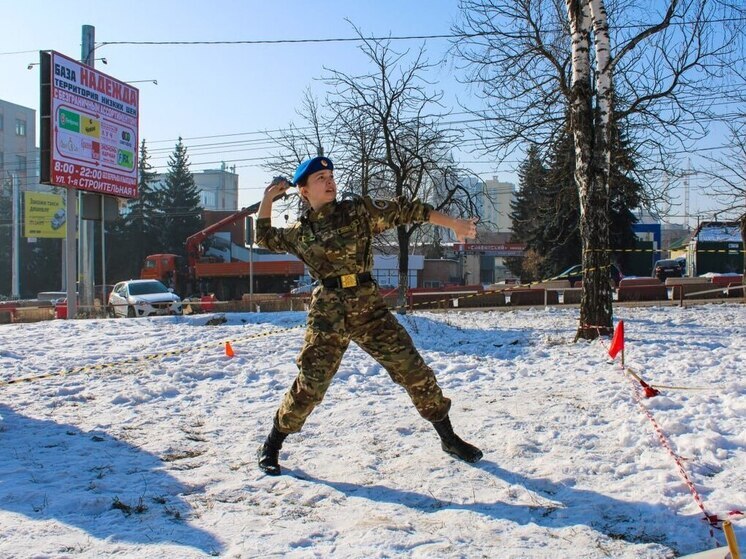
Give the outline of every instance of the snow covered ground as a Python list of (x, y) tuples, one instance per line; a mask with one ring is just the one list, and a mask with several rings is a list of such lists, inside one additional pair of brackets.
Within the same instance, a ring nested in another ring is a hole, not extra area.
[[(306, 313), (228, 314), (223, 325), (206, 325), (215, 315), (109, 320), (54, 321), (0, 326), (0, 381), (52, 374), (29, 382), (0, 385), (0, 557), (69, 558), (309, 557), (670, 558), (725, 544), (722, 531), (712, 536), (694, 499), (633, 395), (639, 389), (607, 355), (604, 341), (572, 343), (577, 321), (576, 307), (490, 312), (415, 313), (401, 319), (454, 403), (450, 417), (458, 433), (484, 450), (485, 458), (475, 466), (459, 462), (441, 452), (436, 435), (379, 366), (356, 346), (351, 346), (324, 402), (311, 416), (302, 433), (288, 437), (280, 457), (287, 476), (267, 477), (255, 467), (255, 450), (268, 431), (277, 403), (294, 377)], [(616, 308), (617, 318), (626, 321), (626, 360), (648, 383), (694, 389), (664, 389), (658, 397), (641, 400), (669, 438), (711, 514), (746, 509), (746, 305), (719, 305)], [(746, 546), (746, 519), (733, 522), (742, 548)], [(223, 347), (229, 339), (237, 356), (226, 357)], [(98, 365), (79, 372), (75, 367)]]

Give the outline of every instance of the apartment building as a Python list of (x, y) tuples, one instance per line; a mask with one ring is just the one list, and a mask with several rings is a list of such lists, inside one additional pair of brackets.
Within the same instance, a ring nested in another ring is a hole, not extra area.
[(36, 110), (0, 99), (0, 184), (6, 190), (15, 179), (22, 190), (39, 190), (39, 153), (36, 147)]

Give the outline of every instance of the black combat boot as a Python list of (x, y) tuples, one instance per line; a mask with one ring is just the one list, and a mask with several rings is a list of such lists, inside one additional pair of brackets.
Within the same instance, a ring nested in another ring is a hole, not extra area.
[(434, 427), (441, 439), (441, 444), (442, 448), (445, 452), (469, 463), (474, 463), (480, 460), (483, 455), (482, 451), (470, 444), (464, 441), (454, 433), (449, 417), (447, 415), (443, 420), (436, 422), (432, 422)]
[(268, 475), (278, 476), (282, 473), (279, 465), (279, 452), (285, 439), (289, 435), (280, 431), (277, 426), (275, 421), (273, 427), (265, 442), (259, 448), (257, 452), (258, 462), (258, 467)]

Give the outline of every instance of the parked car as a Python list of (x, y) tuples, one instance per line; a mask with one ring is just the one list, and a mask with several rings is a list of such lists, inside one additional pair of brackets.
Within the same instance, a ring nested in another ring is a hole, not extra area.
[(146, 280), (130, 280), (117, 283), (109, 296), (108, 307), (109, 315), (113, 317), (141, 317), (155, 315), (181, 315), (183, 311), (181, 299), (158, 280), (148, 279)]
[(670, 277), (683, 277), (684, 271), (681, 260), (675, 259), (665, 259), (656, 261), (652, 270), (652, 276), (658, 278), (661, 282), (665, 282), (666, 279)]
[[(554, 280), (560, 280), (565, 279), (569, 281), (572, 287), (580, 287), (582, 282), (582, 272), (583, 268), (580, 263), (569, 268), (558, 275), (549, 279)], [(619, 283), (624, 276), (615, 264), (610, 264), (610, 280), (613, 286), (614, 287), (618, 287)]]

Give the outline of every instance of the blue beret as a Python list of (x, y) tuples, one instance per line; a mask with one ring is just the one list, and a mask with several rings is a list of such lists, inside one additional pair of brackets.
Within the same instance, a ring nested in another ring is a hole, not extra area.
[(296, 185), (305, 178), (318, 171), (325, 170), (333, 170), (334, 167), (332, 161), (326, 157), (320, 156), (303, 162), (297, 167), (292, 181), (294, 185)]

